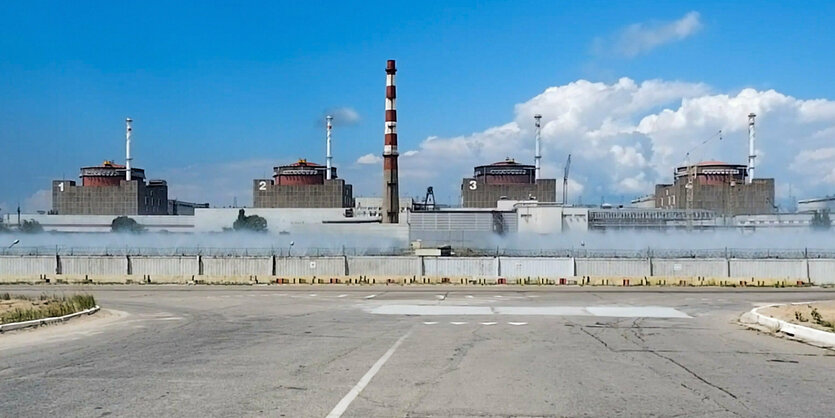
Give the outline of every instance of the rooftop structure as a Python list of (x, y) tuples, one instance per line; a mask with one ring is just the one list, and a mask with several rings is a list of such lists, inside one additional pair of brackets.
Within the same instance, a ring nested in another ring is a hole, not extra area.
[(509, 157), (505, 161), (475, 167), (473, 177), (463, 179), (461, 188), (462, 192), (462, 206), (466, 208), (495, 208), (499, 200), (534, 200), (544, 202), (556, 202), (556, 179), (537, 179), (535, 166), (518, 163)]
[(253, 207), (258, 208), (349, 208), (353, 207), (353, 199), (352, 186), (343, 180), (338, 178), (336, 168), (331, 166), (329, 179), (327, 167), (301, 159), (294, 163), (275, 167), (272, 179), (255, 179), (253, 185)]

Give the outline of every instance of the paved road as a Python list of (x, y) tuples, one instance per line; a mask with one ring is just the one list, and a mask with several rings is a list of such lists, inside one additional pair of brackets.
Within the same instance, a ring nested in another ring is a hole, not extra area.
[[(835, 360), (833, 352), (743, 329), (734, 322), (740, 313), (765, 302), (835, 299), (835, 292), (823, 290), (757, 290), (687, 289), (683, 290), (494, 288), (247, 287), (102, 286), (89, 288), (111, 315), (48, 328), (0, 335), (0, 416), (282, 416), (291, 417), (494, 416), (831, 416), (835, 400)], [(67, 287), (2, 287), (0, 291), (57, 292)]]

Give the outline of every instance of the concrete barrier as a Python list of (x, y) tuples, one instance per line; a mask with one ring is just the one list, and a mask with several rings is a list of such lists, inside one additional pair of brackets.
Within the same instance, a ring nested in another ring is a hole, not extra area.
[(65, 275), (110, 276), (124, 275), (128, 274), (128, 259), (124, 256), (71, 256), (60, 256), (60, 274)]
[(0, 276), (26, 276), (48, 274), (55, 274), (57, 270), (57, 257), (53, 255), (51, 256), (0, 256)]
[(575, 275), (581, 277), (585, 276), (622, 277), (634, 277), (639, 278), (651, 276), (651, 268), (650, 261), (646, 259), (610, 258), (591, 259), (583, 258), (575, 258)]
[(515, 279), (520, 278), (539, 278), (554, 279), (574, 277), (574, 258), (536, 257), (499, 257), (499, 276)]
[(729, 263), (729, 278), (749, 279), (753, 278), (760, 279), (808, 280), (808, 273), (807, 260), (803, 259), (731, 259)]
[(273, 257), (269, 256), (263, 257), (241, 256), (243, 257), (225, 256), (203, 256), (202, 261), (203, 267), (202, 276), (224, 277), (249, 276), (273, 276)]
[(498, 267), (498, 258), (492, 257), (426, 257), (423, 259), (424, 267), (424, 275), (428, 277), (455, 278), (494, 278), (499, 276)]
[(322, 278), (335, 277), (341, 277), (346, 275), (346, 262), (344, 257), (277, 257), (275, 261), (275, 276), (282, 277), (302, 277), (307, 278), (318, 277)]
[(728, 272), (728, 261), (725, 259), (654, 259), (651, 260), (652, 266), (652, 276), (663, 277), (729, 277)]
[(131, 274), (135, 276), (142, 276), (146, 275), (153, 276), (188, 276), (200, 274), (199, 260), (198, 256), (130, 256)]
[(365, 256), (361, 257), (347, 257), (348, 275), (355, 276), (386, 277), (386, 276), (397, 277), (410, 277), (415, 276), (419, 277), (423, 275), (421, 261), (421, 257), (382, 257)]
[(818, 284), (835, 284), (835, 260), (823, 259), (808, 259), (809, 280), (813, 283)]

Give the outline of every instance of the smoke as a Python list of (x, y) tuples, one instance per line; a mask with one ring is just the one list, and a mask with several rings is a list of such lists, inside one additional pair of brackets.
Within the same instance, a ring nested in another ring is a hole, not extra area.
[(329, 115), (333, 117), (332, 125), (336, 127), (355, 126), (362, 120), (359, 114), (353, 107), (335, 107), (333, 108), (326, 109), (316, 121), (316, 126), (321, 127), (325, 122), (325, 118)]

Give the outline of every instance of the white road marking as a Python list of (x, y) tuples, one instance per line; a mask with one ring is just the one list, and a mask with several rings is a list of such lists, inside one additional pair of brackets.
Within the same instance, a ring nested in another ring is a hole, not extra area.
[(343, 298), (347, 296), (347, 294), (341, 294), (337, 296), (339, 298)]
[(493, 325), (497, 324), (497, 322), (481, 322), (482, 325)]
[(373, 295), (369, 295), (365, 297), (365, 299), (369, 299), (374, 298), (378, 295), (375, 294), (371, 294)]
[(392, 355), (395, 351), (409, 335), (412, 332), (410, 331), (398, 339), (389, 349), (368, 371), (358, 382), (340, 401), (327, 416), (327, 418), (339, 418), (346, 411), (348, 407), (367, 385), (371, 380), (379, 371)]
[(509, 326), (510, 325), (518, 326), (527, 325), (527, 322), (508, 322)]
[(575, 306), (515, 306), (501, 307), (458, 305), (406, 305), (393, 304), (364, 308), (372, 314), (399, 315), (489, 315), (540, 316), (586, 316), (632, 318), (692, 318), (691, 316), (672, 307), (652, 306), (591, 306), (587, 307)]
[(455, 325), (463, 325), (468, 323), (466, 322), (458, 322), (452, 321), (454, 322), (450, 322), (450, 324)]
[(438, 324), (438, 322), (426, 321), (424, 321), (423, 324), (428, 325), (433, 325)]
[(447, 297), (444, 295), (436, 295), (436, 299), (437, 298), (441, 300), (443, 300)]
[(474, 297), (471, 295), (466, 295), (465, 297), (469, 299), (471, 299)]
[(150, 320), (161, 321), (182, 320), (185, 318), (179, 317), (164, 317), (162, 318), (154, 318)]
[(310, 297), (315, 297), (318, 295), (316, 294), (309, 294)]
[(504, 296), (500, 295), (495, 295), (494, 298), (501, 298)]

